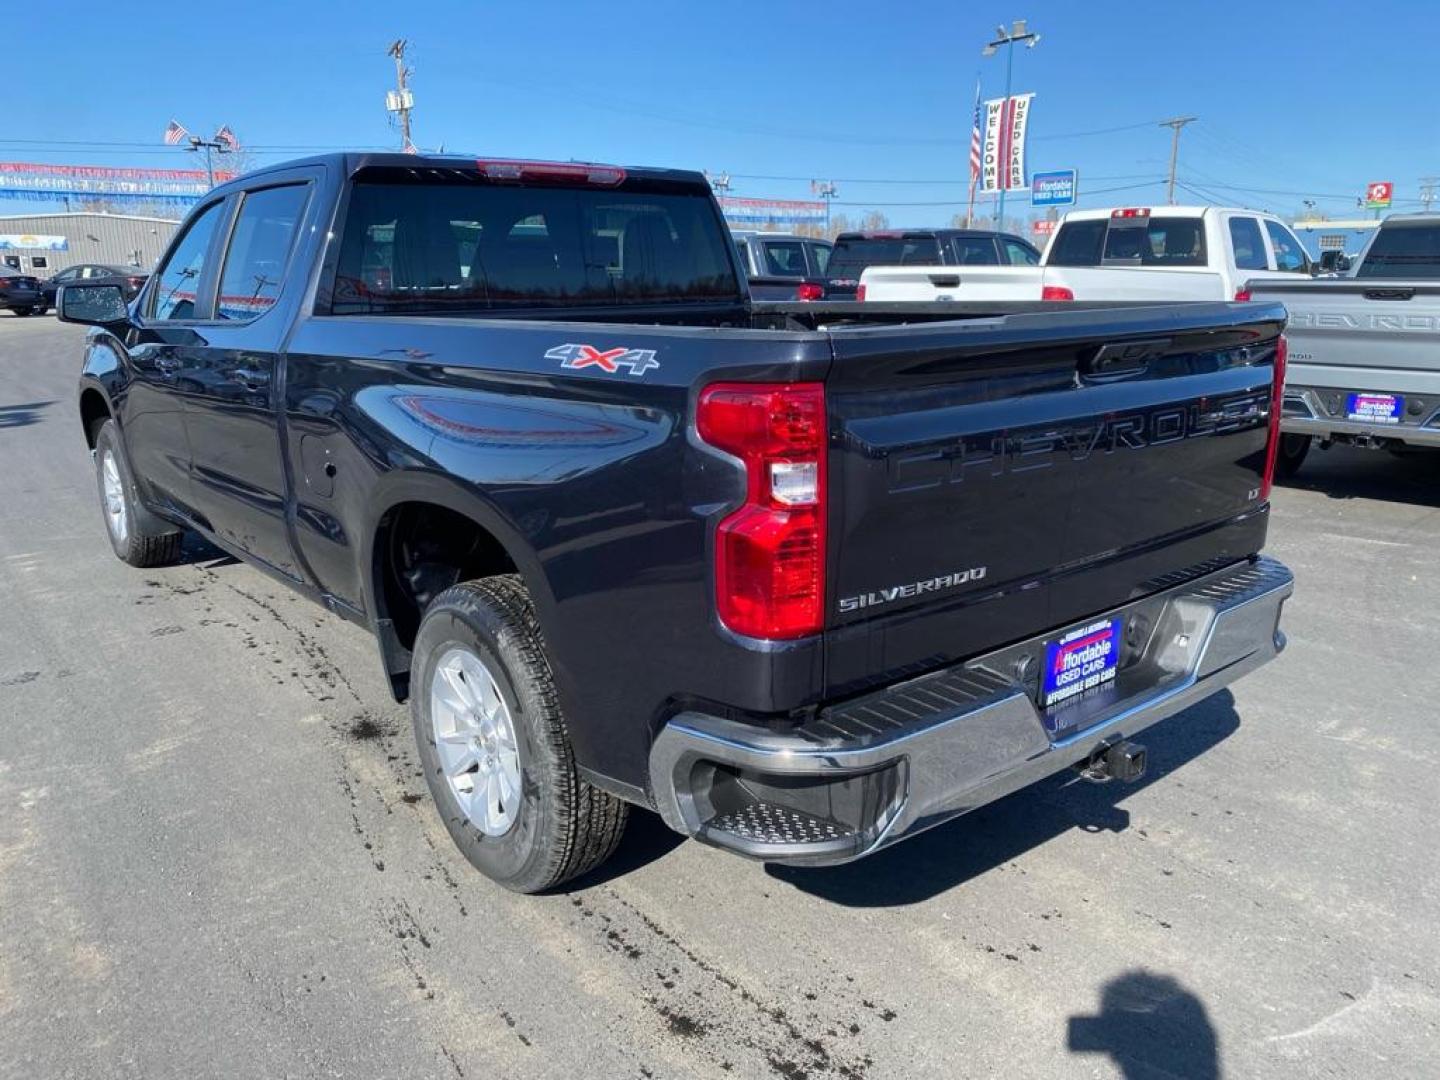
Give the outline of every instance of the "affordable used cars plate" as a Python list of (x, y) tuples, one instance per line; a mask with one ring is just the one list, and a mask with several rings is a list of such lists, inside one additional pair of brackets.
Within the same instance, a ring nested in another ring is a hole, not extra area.
[(1065, 703), (1088, 691), (1111, 681), (1115, 678), (1120, 653), (1123, 619), (1117, 617), (1098, 620), (1071, 630), (1046, 646), (1046, 664), (1042, 689), (1042, 706), (1048, 709)]
[(1352, 393), (1347, 396), (1346, 412), (1348, 419), (1353, 420), (1392, 424), (1400, 422), (1403, 408), (1403, 397), (1395, 395), (1372, 393)]

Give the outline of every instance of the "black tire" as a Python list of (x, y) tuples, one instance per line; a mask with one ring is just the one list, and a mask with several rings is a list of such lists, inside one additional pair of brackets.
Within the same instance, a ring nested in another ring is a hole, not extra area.
[[(620, 841), (628, 816), (629, 804), (589, 784), (579, 775), (529, 592), (517, 574), (464, 582), (441, 593), (427, 608), (415, 641), (411, 671), (411, 713), (419, 754), (429, 789), (450, 835), (465, 857), (484, 875), (520, 894), (541, 892), (595, 868), (612, 856)], [(521, 792), (511, 825), (500, 835), (488, 835), (469, 820), (441, 764), (432, 713), (432, 682), (441, 660), (456, 647), (470, 652), (482, 662), (510, 713), (519, 758)]]
[(33, 313), (33, 309), (28, 307), (22, 308), (12, 308), (11, 310), (16, 317), (27, 317)]
[[(156, 567), (173, 563), (180, 557), (184, 535), (182, 531), (156, 517), (145, 508), (138, 497), (134, 480), (113, 420), (104, 420), (96, 436), (94, 459), (96, 466), (97, 484), (106, 531), (117, 557), (133, 567)], [(106, 476), (107, 462), (113, 462), (119, 478), (119, 499), (123, 506), (123, 524), (117, 528), (116, 516), (110, 512)]]
[(1313, 439), (1311, 435), (1288, 433), (1280, 435), (1280, 441), (1276, 461), (1276, 474), (1279, 479), (1290, 479), (1296, 475), (1309, 452)]

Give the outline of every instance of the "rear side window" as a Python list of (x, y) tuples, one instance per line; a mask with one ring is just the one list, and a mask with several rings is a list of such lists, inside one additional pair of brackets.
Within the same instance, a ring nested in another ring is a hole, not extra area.
[(1275, 222), (1267, 220), (1265, 224), (1274, 248), (1277, 270), (1284, 272), (1307, 272), (1309, 267), (1308, 258), (1298, 240), (1282, 226)]
[(1075, 267), (1096, 266), (1100, 265), (1108, 224), (1105, 219), (1096, 219), (1065, 222), (1058, 231), (1049, 254), (1048, 261), (1050, 265)]
[(458, 169), (451, 176), (361, 180), (352, 189), (343, 235), (331, 310), (334, 314), (606, 306), (739, 300), (740, 291), (729, 254), (730, 239), (706, 194), (676, 185), (631, 181), (617, 188), (557, 184), (542, 186), (498, 184)]
[(765, 254), (765, 273), (778, 276), (802, 277), (806, 275), (806, 267), (803, 242), (781, 242), (767, 241), (761, 243), (761, 248)]
[(151, 317), (161, 320), (183, 320), (195, 318), (198, 287), (211, 241), (220, 218), (224, 202), (217, 202), (206, 209), (193, 221), (158, 274), (158, 286), (152, 295)]
[(309, 191), (308, 185), (290, 185), (252, 192), (245, 196), (232, 233), (222, 275), (216, 310), (217, 319), (243, 320), (255, 317), (267, 310), (277, 301), (293, 244)]
[(1416, 278), (1429, 279), (1440, 278), (1440, 222), (1405, 222), (1383, 225), (1365, 255), (1354, 276), (1362, 278)]
[(932, 237), (874, 237), (839, 238), (835, 243), (827, 269), (827, 276), (833, 279), (858, 279), (868, 266), (903, 265), (942, 265), (939, 239)]
[(956, 237), (951, 240), (957, 265), (998, 265), (999, 260), (994, 241), (988, 237)]
[(1005, 262), (1010, 265), (1037, 265), (1039, 261), (1038, 253), (1030, 246), (1012, 239), (1003, 239), (1001, 243), (1006, 255)]
[(1257, 219), (1246, 217), (1231, 217), (1229, 221), (1229, 231), (1237, 268), (1263, 270), (1268, 269), (1265, 249)]

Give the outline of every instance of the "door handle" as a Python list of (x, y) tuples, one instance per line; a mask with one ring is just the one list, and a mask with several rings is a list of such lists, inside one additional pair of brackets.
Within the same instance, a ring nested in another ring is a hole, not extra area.
[(266, 388), (270, 382), (270, 372), (248, 369), (237, 369), (232, 374), (232, 378), (245, 388), (256, 391)]

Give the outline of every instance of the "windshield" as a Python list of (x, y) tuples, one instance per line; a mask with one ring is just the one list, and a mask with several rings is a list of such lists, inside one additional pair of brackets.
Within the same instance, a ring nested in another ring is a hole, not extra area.
[(934, 237), (904, 237), (898, 236), (841, 237), (835, 242), (825, 274), (831, 279), (858, 279), (866, 268), (873, 265), (938, 265), (942, 263), (939, 241)]
[(1359, 278), (1440, 278), (1440, 220), (1435, 221), (1395, 223), (1382, 226), (1355, 274)]
[(742, 293), (730, 260), (728, 237), (707, 194), (697, 191), (656, 190), (642, 179), (615, 189), (587, 186), (491, 184), (459, 171), (449, 180), (357, 182), (352, 189), (340, 252), (332, 310), (335, 314), (466, 309), (577, 308), (740, 300)]

